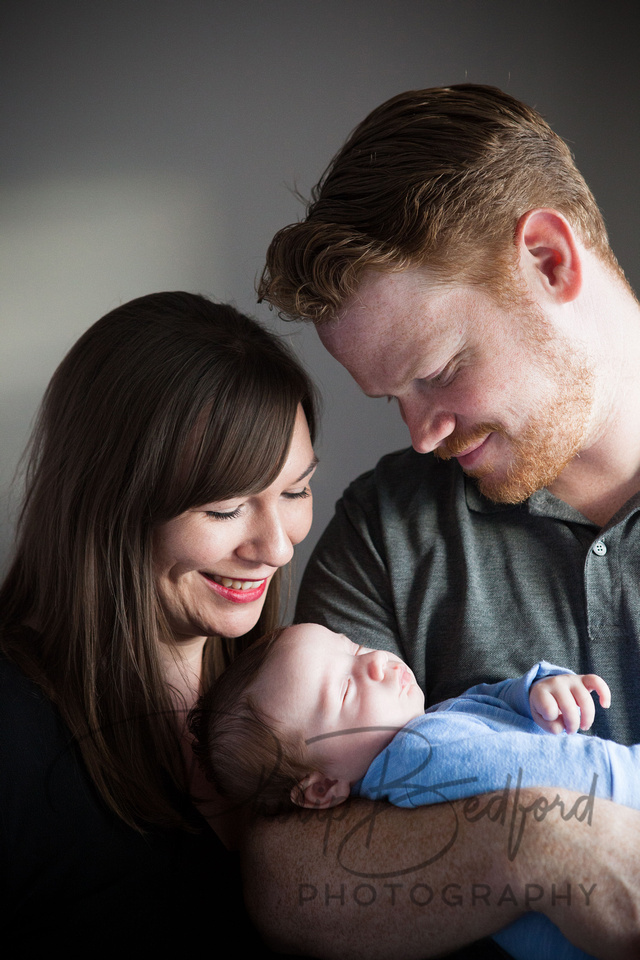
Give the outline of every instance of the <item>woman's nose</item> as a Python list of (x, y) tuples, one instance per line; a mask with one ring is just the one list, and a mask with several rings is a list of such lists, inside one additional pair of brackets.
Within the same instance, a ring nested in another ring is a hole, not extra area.
[(286, 565), (291, 559), (293, 555), (293, 543), (277, 511), (258, 517), (245, 541), (238, 547), (237, 553), (243, 559), (277, 568)]

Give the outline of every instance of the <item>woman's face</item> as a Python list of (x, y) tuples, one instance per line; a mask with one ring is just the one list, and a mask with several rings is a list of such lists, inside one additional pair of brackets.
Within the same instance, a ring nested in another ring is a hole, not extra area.
[(260, 492), (222, 502), (208, 503), (191, 509), (158, 527), (154, 539), (154, 572), (160, 602), (175, 639), (185, 641), (216, 635), (240, 637), (257, 623), (273, 573), (291, 560), (294, 545), (301, 541), (309, 531), (312, 517), (312, 499), (309, 485), (316, 463), (304, 412), (299, 406), (288, 456), (281, 472), (272, 484)]

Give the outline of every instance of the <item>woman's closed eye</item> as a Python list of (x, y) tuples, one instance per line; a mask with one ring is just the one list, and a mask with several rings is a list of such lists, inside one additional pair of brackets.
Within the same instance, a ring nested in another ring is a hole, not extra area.
[(305, 487), (303, 490), (291, 492), (285, 492), (283, 495), (285, 499), (294, 500), (305, 499), (311, 496), (311, 490), (309, 487)]
[(204, 512), (206, 516), (216, 520), (234, 519), (241, 515), (241, 507), (236, 507), (235, 509), (227, 511), (218, 511), (208, 510)]
[[(204, 510), (206, 516), (215, 520), (237, 519), (241, 514), (242, 510), (242, 504), (232, 509), (226, 510)], [(293, 501), (306, 499), (311, 496), (311, 490), (307, 485), (303, 490), (297, 491), (291, 491), (285, 492), (281, 495), (287, 500)]]

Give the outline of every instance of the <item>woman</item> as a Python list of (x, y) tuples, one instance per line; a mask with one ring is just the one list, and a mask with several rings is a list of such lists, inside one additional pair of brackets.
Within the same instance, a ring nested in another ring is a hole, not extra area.
[[(48, 944), (81, 943), (100, 930), (101, 942), (168, 946), (171, 937), (183, 935), (187, 909), (191, 931), (200, 906), (207, 933), (240, 902), (229, 873), (235, 866), (190, 800), (190, 769), (182, 735), (185, 712), (236, 652), (278, 621), (280, 573), (312, 521), (309, 483), (314, 467), (315, 401), (310, 381), (281, 342), (232, 308), (186, 293), (161, 293), (139, 298), (108, 313), (84, 334), (61, 363), (46, 392), (32, 440), (16, 554), (0, 592), (0, 787), (2, 839), (3, 930), (13, 923), (24, 941), (43, 937)], [(222, 840), (229, 842), (222, 820), (217, 823)]]

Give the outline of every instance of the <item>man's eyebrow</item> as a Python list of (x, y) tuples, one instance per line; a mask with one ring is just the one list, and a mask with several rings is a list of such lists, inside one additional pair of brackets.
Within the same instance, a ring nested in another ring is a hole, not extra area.
[(383, 392), (371, 392), (361, 387), (361, 392), (367, 397), (371, 399), (385, 399), (394, 395), (396, 389), (400, 388), (416, 379), (427, 380), (432, 379), (438, 375), (446, 365), (445, 363), (440, 367), (426, 376), (419, 376), (424, 365), (424, 360), (421, 355), (413, 361), (413, 365), (408, 368), (401, 380), (396, 383), (395, 386), (389, 385), (389, 389)]
[(313, 472), (317, 466), (319, 462), (318, 456), (314, 456), (309, 465), (306, 469), (297, 479), (292, 482), (298, 483), (305, 479), (309, 474)]

